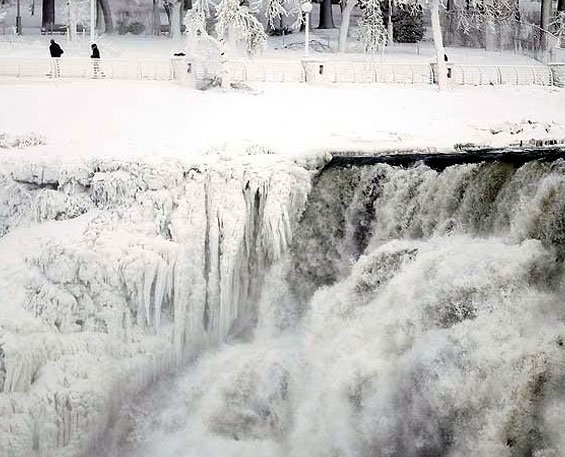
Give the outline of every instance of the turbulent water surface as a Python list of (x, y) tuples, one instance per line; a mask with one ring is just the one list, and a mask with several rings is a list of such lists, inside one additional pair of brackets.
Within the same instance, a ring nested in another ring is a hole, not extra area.
[(438, 171), (422, 165), (404, 168), (385, 165), (330, 167), (317, 176), (288, 253), (270, 272), (263, 289), (252, 335), (206, 352), (179, 375), (164, 381), (129, 409), (116, 454), (145, 457), (244, 457), (478, 456), (521, 456), (556, 457), (565, 455), (565, 320), (563, 260), (565, 256), (565, 162), (532, 161), (520, 166), (504, 163), (457, 164)]

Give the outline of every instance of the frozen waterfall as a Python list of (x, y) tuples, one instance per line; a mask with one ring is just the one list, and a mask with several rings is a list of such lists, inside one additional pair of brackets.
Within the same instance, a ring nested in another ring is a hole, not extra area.
[(561, 160), (533, 160), (523, 164), (497, 162), (460, 164), (435, 170), (425, 165), (331, 165), (315, 173), (287, 158), (244, 156), (191, 166), (172, 161), (164, 163), (92, 162), (51, 168), (34, 164), (17, 164), (0, 176), (0, 256), (18, 247), (21, 259), (0, 270), (1, 284), (13, 284), (10, 303), (1, 298), (0, 333), (0, 455), (151, 457), (556, 457), (565, 456), (565, 267), (565, 163)]
[(81, 455), (101, 438), (124, 401), (205, 348), (252, 331), (258, 315), (258, 300), (266, 273), (284, 254), (292, 239), (292, 228), (303, 209), (310, 186), (310, 172), (287, 159), (268, 156), (257, 160), (245, 156), (228, 161), (212, 160), (192, 166), (173, 161), (150, 163), (106, 161), (55, 166), (27, 163), (13, 165), (0, 175), (0, 234), (0, 257), (7, 260), (0, 270), (0, 282), (10, 293), (3, 296), (0, 306), (0, 456), (40, 456)]

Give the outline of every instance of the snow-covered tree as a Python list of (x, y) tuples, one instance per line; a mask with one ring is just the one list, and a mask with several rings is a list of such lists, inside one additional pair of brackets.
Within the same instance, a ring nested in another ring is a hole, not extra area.
[(275, 29), (280, 26), (282, 29), (282, 22), (284, 18), (293, 15), (296, 17), (296, 21), (290, 25), (290, 28), (294, 28), (298, 27), (302, 20), (301, 7), (301, 0), (257, 0), (253, 9), (258, 10), (265, 7), (268, 24), (271, 29)]
[(364, 44), (365, 51), (374, 51), (379, 44), (384, 44), (387, 39), (381, 8), (381, 0), (342, 0), (344, 3), (339, 33), (338, 52), (345, 52), (349, 30), (351, 15), (356, 6), (361, 10), (361, 16), (358, 23), (358, 37)]
[[(218, 4), (213, 4), (206, 0), (198, 0), (187, 13), (184, 21), (189, 42), (189, 48), (196, 41), (202, 42), (202, 37), (207, 41), (214, 40), (223, 56), (232, 52), (237, 42), (245, 42), (247, 53), (252, 54), (262, 50), (266, 43), (267, 37), (263, 25), (258, 21), (256, 14), (263, 5), (258, 1), (245, 4), (239, 0), (223, 0)], [(274, 28), (277, 19), (289, 14), (282, 4), (277, 4), (278, 0), (272, 0), (272, 4), (267, 4), (268, 19)], [(213, 32), (215, 36), (210, 37), (207, 23), (214, 23)]]
[(248, 53), (252, 54), (260, 50), (265, 46), (267, 38), (264, 28), (255, 16), (249, 6), (243, 4), (238, 0), (222, 0), (217, 16), (216, 25), (216, 32), (219, 40), (232, 42), (232, 44), (236, 41), (242, 41), (246, 43)]
[(190, 41), (207, 33), (206, 23), (212, 14), (208, 0), (198, 0), (193, 3), (193, 7), (187, 11), (183, 22), (186, 30), (186, 34)]
[[(420, 7), (428, 9), (431, 17), (433, 37), (435, 46), (437, 70), (437, 82), (441, 89), (447, 85), (447, 70), (446, 63), (444, 58), (445, 54), (440, 16), (440, 12), (444, 9), (459, 13), (462, 28), (467, 27), (472, 21), (475, 26), (478, 24), (486, 26), (502, 15), (515, 11), (517, 0), (391, 0), (388, 6), (402, 5), (406, 7)], [(340, 27), (339, 52), (345, 51), (351, 13), (356, 6), (360, 5), (360, 0), (344, 0), (345, 4), (342, 15), (342, 22)], [(374, 34), (381, 34), (379, 27), (373, 20)], [(379, 4), (379, 0), (364, 0), (364, 2), (372, 2)]]
[(384, 24), (380, 2), (373, 0), (359, 0), (358, 3), (361, 10), (361, 16), (358, 23), (358, 38), (363, 44), (365, 52), (374, 52), (387, 41), (387, 32)]
[(277, 23), (281, 21), (282, 18), (287, 16), (288, 13), (285, 7), (285, 0), (270, 0), (267, 4), (266, 13), (268, 24), (271, 29), (276, 29), (278, 25)]

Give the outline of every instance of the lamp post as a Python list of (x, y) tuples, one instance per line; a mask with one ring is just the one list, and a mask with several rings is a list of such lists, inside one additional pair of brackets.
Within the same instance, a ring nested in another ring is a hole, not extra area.
[(302, 4), (301, 9), (305, 14), (305, 56), (309, 56), (309, 35), (310, 23), (309, 25), (310, 19), (310, 14), (313, 8), (313, 6), (311, 2), (307, 1), (303, 3)]
[(96, 36), (95, 38), (96, 17), (96, 0), (90, 0), (90, 39), (91, 43), (94, 43)]
[(16, 33), (17, 35), (21, 35), (22, 33), (22, 21), (20, 9), (20, 0), (17, 0), (17, 4), (16, 21)]

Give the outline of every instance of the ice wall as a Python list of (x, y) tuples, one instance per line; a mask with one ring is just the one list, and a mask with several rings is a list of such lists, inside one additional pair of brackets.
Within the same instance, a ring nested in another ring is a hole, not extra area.
[(200, 348), (213, 346), (239, 334), (252, 332), (258, 314), (257, 304), (265, 273), (283, 256), (292, 240), (292, 227), (303, 209), (310, 184), (309, 172), (288, 159), (272, 156), (242, 156), (231, 160), (205, 159), (193, 165), (170, 160), (146, 162), (98, 161), (64, 164), (21, 163), (2, 166), (0, 174), (0, 286), (4, 291), (0, 300), (0, 456), (75, 456), (87, 451), (111, 424), (120, 405), (163, 374), (199, 352)]
[(272, 332), (258, 332), (252, 341), (231, 344), (207, 354), (135, 408), (133, 425), (128, 444), (108, 455), (147, 457), (284, 457), (474, 457), (556, 457), (565, 455), (564, 427), (565, 393), (565, 298), (563, 256), (565, 173), (562, 162), (531, 162), (518, 169), (505, 164), (461, 165), (437, 171), (421, 166), (405, 169), (383, 165), (325, 170), (316, 180), (293, 242), (287, 271), (268, 284), (271, 307), (298, 309), (301, 317), (285, 328), (260, 320), (279, 319), (285, 311), (262, 315), (257, 325)]

